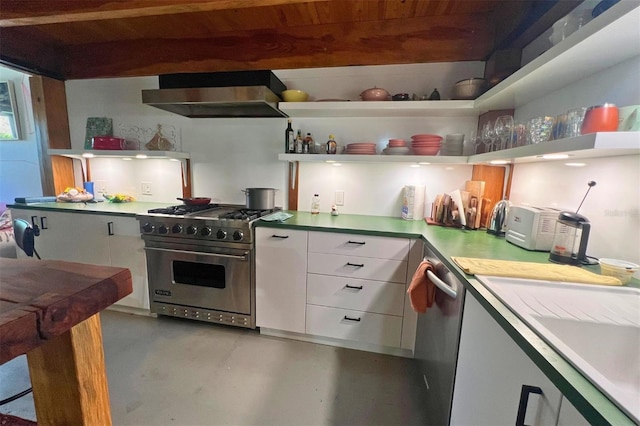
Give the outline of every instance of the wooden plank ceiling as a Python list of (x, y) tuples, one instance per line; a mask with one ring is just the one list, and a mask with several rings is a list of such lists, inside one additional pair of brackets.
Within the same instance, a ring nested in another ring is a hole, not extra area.
[[(105, 0), (2, 0), (0, 7), (0, 62), (59, 79), (75, 79), (153, 75), (181, 72), (201, 72), (437, 62), (452, 61), (486, 60), (496, 47), (508, 47), (518, 40), (519, 35), (543, 20), (539, 5), (545, 3), (546, 21), (577, 5), (578, 1), (487, 0)], [(539, 34), (547, 28), (540, 28), (533, 34)]]

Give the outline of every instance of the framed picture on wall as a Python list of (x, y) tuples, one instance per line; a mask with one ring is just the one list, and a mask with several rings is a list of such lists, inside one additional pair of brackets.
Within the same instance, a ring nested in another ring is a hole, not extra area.
[(14, 89), (11, 81), (0, 81), (0, 140), (20, 140), (20, 126), (18, 116), (18, 111), (16, 106)]

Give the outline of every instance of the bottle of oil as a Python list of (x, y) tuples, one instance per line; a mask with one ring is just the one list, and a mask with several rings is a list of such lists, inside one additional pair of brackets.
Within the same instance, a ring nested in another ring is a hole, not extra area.
[(337, 148), (337, 143), (336, 143), (334, 135), (329, 135), (329, 139), (326, 145), (326, 153), (329, 154), (336, 154)]
[(294, 132), (292, 128), (292, 120), (288, 118), (288, 122), (287, 127), (285, 131), (285, 153), (295, 153), (296, 149), (295, 148), (295, 139)]
[(295, 152), (299, 154), (302, 154), (303, 152), (303, 140), (302, 136), (301, 131), (299, 128), (297, 131), (297, 135), (295, 141)]

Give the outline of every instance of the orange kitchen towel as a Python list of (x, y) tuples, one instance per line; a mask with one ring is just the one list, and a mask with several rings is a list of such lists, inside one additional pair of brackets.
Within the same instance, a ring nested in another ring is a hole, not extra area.
[(427, 276), (426, 274), (427, 270), (433, 271), (433, 265), (428, 261), (422, 261), (415, 272), (407, 292), (410, 296), (410, 300), (413, 310), (419, 313), (425, 313), (427, 309), (433, 305), (435, 298), (435, 286)]

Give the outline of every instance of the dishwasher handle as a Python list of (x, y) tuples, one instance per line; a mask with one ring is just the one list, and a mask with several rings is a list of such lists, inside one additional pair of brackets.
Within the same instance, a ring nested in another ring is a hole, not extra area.
[[(457, 297), (457, 290), (453, 288), (439, 278), (435, 273), (430, 270), (427, 270), (426, 273), (428, 279), (437, 287), (441, 290), (447, 295), (455, 300)], [(430, 263), (435, 264), (435, 261)], [(425, 258), (428, 262), (430, 260)]]

